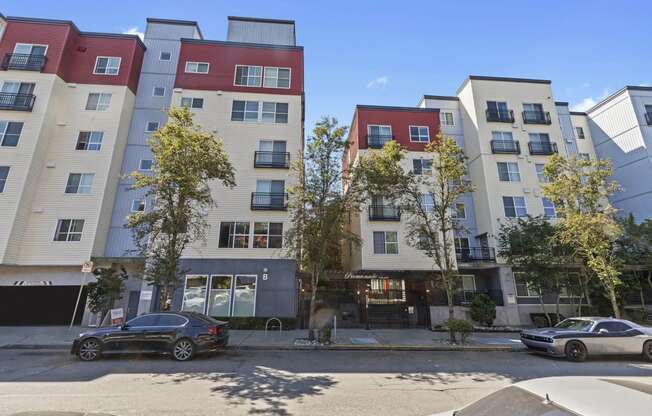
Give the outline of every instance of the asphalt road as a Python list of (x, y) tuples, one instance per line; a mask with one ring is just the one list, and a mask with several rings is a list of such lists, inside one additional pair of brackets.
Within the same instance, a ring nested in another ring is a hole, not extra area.
[(115, 415), (238, 415), (267, 414), (292, 415), (426, 415), (459, 407), (513, 382), (536, 377), (574, 375), (613, 376), (652, 376), (652, 364), (633, 358), (591, 360), (585, 363), (574, 363), (522, 353), (496, 352), (288, 351), (230, 351), (180, 364), (165, 357), (137, 357), (113, 358), (91, 363), (80, 362), (62, 351), (0, 350), (0, 416), (23, 412), (52, 411), (87, 412)]

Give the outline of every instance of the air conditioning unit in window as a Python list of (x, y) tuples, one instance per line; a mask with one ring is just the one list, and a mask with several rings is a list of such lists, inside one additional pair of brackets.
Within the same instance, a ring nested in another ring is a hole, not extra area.
[(173, 91), (175, 93), (182, 93), (183, 91), (183, 89), (181, 88), (174, 88)]
[(531, 189), (529, 188), (523, 188), (523, 193), (527, 194), (531, 193)]

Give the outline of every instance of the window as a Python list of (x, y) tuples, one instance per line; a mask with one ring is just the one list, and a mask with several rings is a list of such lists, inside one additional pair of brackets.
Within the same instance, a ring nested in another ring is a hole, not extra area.
[(410, 126), (410, 141), (415, 142), (422, 142), (427, 143), (430, 141), (429, 132), (429, 128), (426, 126)]
[(288, 123), (288, 103), (263, 102), (262, 109), (262, 121), (272, 123)]
[(373, 232), (374, 254), (398, 254), (398, 243), (397, 232), (393, 231), (380, 231), (378, 232)]
[(455, 249), (459, 251), (465, 250), (468, 251), (470, 247), (469, 238), (467, 237), (455, 237), (454, 243), (455, 245)]
[(367, 130), (368, 128), (367, 146), (374, 148), (382, 148), (386, 142), (393, 140), (391, 126), (385, 125), (368, 125)]
[(222, 222), (220, 226), (219, 248), (249, 248), (249, 236), (250, 222)]
[(208, 279), (208, 275), (186, 275), (182, 305), (181, 310), (191, 312), (204, 313)]
[(432, 159), (413, 159), (413, 171), (415, 175), (432, 175)]
[(518, 166), (518, 162), (497, 162), (498, 173), (500, 181), (513, 182), (518, 182), (521, 180)]
[(236, 65), (235, 85), (241, 86), (260, 87), (262, 78), (262, 66), (248, 66)]
[(494, 140), (507, 141), (513, 141), (513, 136), (512, 132), (498, 131), (492, 131), (492, 139)]
[(23, 122), (14, 122), (0, 121), (0, 146), (5, 147), (16, 147), (18, 143), (20, 135), (22, 131), (23, 126)]
[(253, 248), (281, 248), (282, 244), (283, 224), (281, 223), (255, 222), (254, 225)]
[(490, 115), (500, 119), (504, 119), (511, 116), (506, 102), (488, 101), (487, 104), (487, 109)]
[(84, 219), (62, 219), (58, 221), (54, 241), (80, 241), (84, 224)]
[(154, 87), (153, 90), (153, 96), (159, 97), (163, 97), (165, 94), (165, 87)]
[(523, 217), (527, 216), (527, 211), (524, 197), (520, 197), (502, 196), (503, 201), (505, 216), (510, 218), (519, 217)]
[(154, 132), (158, 130), (159, 128), (159, 122), (155, 121), (149, 121), (151, 122), (147, 122), (146, 129), (145, 131), (148, 133)]
[(537, 163), (535, 166), (537, 177), (539, 182), (544, 183), (548, 183), (549, 179), (545, 176), (544, 171), (545, 164), (541, 164)]
[(530, 141), (540, 143), (550, 143), (550, 141), (549, 134), (545, 133), (530, 133), (529, 136)]
[(0, 166), (0, 193), (3, 193), (6, 183), (10, 168), (7, 166)]
[(454, 121), (453, 114), (452, 112), (442, 111), (444, 112), (440, 112), (440, 124), (443, 126), (454, 126)]
[(170, 52), (162, 51), (161, 53), (160, 51), (160, 55), (159, 59), (162, 61), (170, 61), (171, 59), (171, 54)]
[(434, 211), (435, 206), (435, 202), (434, 198), (432, 194), (421, 194), (420, 197), (420, 203), (422, 208), (426, 213), (430, 213)]
[(131, 212), (144, 212), (146, 208), (146, 200), (136, 199), (132, 201), (131, 208)]
[(87, 100), (86, 106), (85, 110), (96, 111), (107, 111), (109, 107), (111, 99), (111, 93), (90, 93)]
[(543, 197), (542, 202), (544, 210), (544, 217), (550, 219), (558, 218), (557, 217), (556, 210), (554, 204), (547, 198)]
[(254, 316), (255, 314), (256, 286), (257, 276), (253, 275), (249, 276), (245, 275), (236, 275), (235, 278), (233, 306), (233, 316)]
[(578, 158), (585, 161), (589, 161), (590, 159), (590, 155), (587, 153), (579, 153), (578, 156)]
[(83, 174), (75, 173), (68, 174), (69, 175), (65, 191), (65, 193), (70, 194), (90, 194), (92, 185), (94, 178), (94, 174), (90, 173)]
[(143, 316), (137, 317), (127, 322), (129, 326), (134, 327), (151, 327), (156, 326), (160, 315), (147, 315)]
[(188, 320), (182, 317), (183, 316), (168, 314), (164, 314), (166, 315), (160, 314), (162, 315), (158, 315), (158, 320), (156, 326), (171, 327), (176, 327), (183, 326)]
[(453, 209), (451, 214), (452, 218), (461, 219), (466, 219), (466, 215), (465, 204), (463, 203), (456, 203), (454, 209)]
[(582, 127), (575, 127), (576, 134), (579, 140), (580, 139), (585, 139), (585, 137), (584, 132)]
[(141, 159), (139, 163), (139, 170), (144, 171), (151, 171), (153, 167), (153, 160), (151, 159)]
[(48, 45), (29, 44), (17, 43), (16, 42), (13, 53), (20, 55), (45, 56), (47, 51)]
[(233, 101), (232, 109), (232, 113), (231, 120), (235, 121), (258, 122), (258, 115), (259, 103), (256, 101), (239, 101), (235, 100), (237, 101)]
[(203, 108), (204, 99), (202, 98), (190, 97), (182, 97), (181, 100), (181, 106), (189, 108), (198, 109), (199, 109)]
[(120, 57), (105, 57), (97, 56), (95, 66), (93, 74), (106, 75), (118, 75), (121, 59)]
[(101, 149), (101, 145), (103, 137), (103, 132), (91, 131), (81, 131), (78, 136), (78, 137), (75, 149), (78, 150), (98, 151)]
[(264, 86), (271, 88), (290, 88), (290, 68), (265, 67), (264, 74)]
[(190, 73), (207, 74), (209, 71), (209, 64), (204, 62), (194, 62), (188, 61), (185, 65), (185, 71), (186, 73)]
[(539, 294), (536, 288), (529, 284), (527, 284), (524, 273), (520, 272), (514, 272), (514, 278), (515, 278), (517, 297), (538, 297)]
[(604, 329), (608, 332), (624, 332), (632, 329), (630, 326), (622, 322), (601, 322), (597, 324), (593, 330), (593, 332), (598, 332), (602, 329)]
[(523, 106), (524, 111), (531, 113), (541, 113), (543, 112), (543, 108), (542, 104), (536, 103), (524, 103)]
[(212, 275), (210, 278), (210, 290), (208, 298), (208, 302), (207, 315), (218, 317), (225, 317), (230, 315), (231, 311), (231, 296), (232, 276), (228, 275)]

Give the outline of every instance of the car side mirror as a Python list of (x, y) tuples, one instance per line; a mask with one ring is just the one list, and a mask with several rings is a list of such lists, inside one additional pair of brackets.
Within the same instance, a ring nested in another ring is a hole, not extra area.
[(607, 330), (608, 329), (602, 328), (597, 332), (600, 334), (606, 334), (610, 332)]
[(121, 325), (120, 328), (122, 330), (126, 330), (130, 327), (125, 323)]

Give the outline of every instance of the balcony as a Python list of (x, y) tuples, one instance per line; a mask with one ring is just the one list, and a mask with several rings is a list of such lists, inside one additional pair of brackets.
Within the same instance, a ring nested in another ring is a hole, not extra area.
[(400, 207), (398, 207), (391, 205), (369, 205), (369, 221), (400, 221), (401, 215)]
[(385, 143), (394, 140), (394, 136), (392, 135), (367, 135), (367, 144), (369, 148), (375, 149), (379, 149), (383, 147)]
[(27, 54), (6, 53), (0, 66), (4, 70), (15, 70), (38, 71), (42, 71), (43, 68), (47, 60), (47, 57), (42, 55)]
[(471, 262), (496, 262), (495, 249), (492, 247), (476, 247), (474, 248), (462, 248), (456, 249), (456, 253), (457, 261), (466, 263)]
[(520, 145), (518, 141), (512, 140), (491, 140), (491, 145), (492, 153), (497, 154), (520, 154), (521, 152)]
[(649, 125), (652, 126), (652, 112), (646, 112), (645, 114), (645, 118), (648, 126)]
[(10, 93), (0, 92), (0, 110), (30, 111), (32, 110), (36, 96), (32, 94), (28, 94)]
[(502, 111), (498, 110), (494, 110), (486, 109), (486, 118), (488, 122), (495, 122), (514, 123), (515, 119), (514, 120), (514, 115), (512, 110)]
[(254, 157), (254, 168), (289, 168), (290, 158), (290, 153), (286, 152), (260, 151), (256, 151)]
[(283, 211), (287, 210), (288, 204), (288, 193), (275, 193), (257, 192), (253, 192), (251, 198), (251, 210), (260, 210)]
[(528, 142), (529, 151), (531, 155), (550, 155), (558, 153), (557, 143), (545, 142)]
[(523, 111), (522, 114), (524, 123), (529, 124), (540, 124), (551, 125), (551, 120), (550, 113), (541, 111)]

